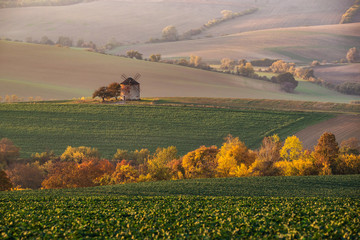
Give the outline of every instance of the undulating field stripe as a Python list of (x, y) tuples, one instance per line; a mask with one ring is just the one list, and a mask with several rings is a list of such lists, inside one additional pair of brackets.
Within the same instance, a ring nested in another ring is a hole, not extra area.
[(154, 151), (158, 147), (167, 147), (173, 145), (177, 147), (180, 154), (184, 154), (203, 145), (216, 145), (220, 146), (228, 134), (239, 137), (249, 148), (257, 148), (264, 136), (278, 134), (284, 138), (308, 126), (333, 117), (333, 115), (321, 113), (287, 112), (276, 111), (227, 109), (192, 107), (130, 105), (70, 104), (47, 103), (32, 104), (23, 103), (19, 104), (0, 104), (0, 138), (6, 137), (14, 141), (21, 149), (22, 157), (29, 157), (31, 153), (49, 150), (54, 150), (56, 154), (61, 154), (67, 146), (85, 146), (98, 148), (103, 157), (111, 158), (118, 148), (131, 150), (145, 148)]

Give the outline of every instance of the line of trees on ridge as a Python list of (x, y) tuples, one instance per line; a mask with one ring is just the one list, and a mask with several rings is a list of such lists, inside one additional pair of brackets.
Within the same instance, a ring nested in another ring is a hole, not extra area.
[(334, 134), (326, 132), (319, 139), (313, 151), (304, 149), (300, 140), (295, 136), (290, 136), (282, 143), (277, 135), (265, 137), (260, 148), (256, 150), (248, 149), (244, 143), (237, 137), (228, 136), (220, 148), (216, 146), (207, 147), (202, 146), (182, 156), (179, 155), (176, 147), (158, 148), (153, 154), (147, 149), (131, 151), (118, 149), (111, 160), (101, 158), (100, 154), (96, 148), (84, 147), (67, 147), (63, 154), (57, 156), (51, 151), (33, 154), (30, 159), (19, 159), (20, 149), (13, 144), (11, 140), (5, 138), (0, 140), (0, 190), (9, 190), (13, 188), (65, 188), (86, 187), (134, 182), (199, 178), (258, 176), (293, 176), (343, 174), (360, 174), (360, 144), (358, 139), (354, 138), (343, 141), (339, 147)]
[(198, 28), (189, 30), (184, 33), (180, 35), (179, 35), (177, 30), (175, 26), (171, 25), (169, 25), (162, 29), (162, 38), (160, 39), (156, 38), (152, 38), (148, 41), (149, 43), (168, 42), (176, 41), (187, 40), (191, 39), (192, 37), (200, 34), (208, 29), (217, 25), (235, 18), (247, 15), (254, 13), (259, 10), (257, 9), (259, 8), (252, 8), (239, 12), (234, 12), (230, 10), (223, 10), (221, 11), (222, 17), (218, 18), (215, 18), (210, 20), (202, 26)]

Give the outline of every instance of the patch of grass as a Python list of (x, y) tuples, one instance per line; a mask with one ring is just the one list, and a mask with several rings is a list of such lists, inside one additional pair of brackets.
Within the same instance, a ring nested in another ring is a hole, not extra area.
[[(162, 105), (176, 105), (183, 106), (181, 105), (194, 106), (202, 106), (218, 108), (243, 109), (266, 110), (276, 110), (299, 111), (319, 112), (340, 113), (360, 113), (360, 105), (355, 104), (335, 103), (328, 102), (326, 103), (321, 102), (299, 101), (269, 100), (271, 99), (246, 99), (224, 98), (197, 98), (193, 97), (185, 98), (178, 98), (174, 97), (172, 98), (152, 98), (144, 99), (140, 102)], [(311, 88), (312, 84), (307, 87)]]
[(49, 149), (54, 150), (56, 154), (61, 154), (67, 146), (86, 146), (98, 148), (104, 157), (111, 158), (118, 148), (131, 150), (145, 148), (153, 151), (158, 147), (176, 146), (180, 154), (184, 154), (201, 146), (220, 145), (228, 134), (239, 137), (250, 148), (258, 147), (263, 137), (277, 133), (284, 138), (308, 126), (334, 117), (330, 114), (318, 113), (289, 112), (258, 110), (250, 110), (211, 108), (164, 106), (73, 104), (62, 104), (54, 103), (32, 104), (0, 104), (0, 138), (7, 137), (14, 141), (16, 145), (21, 147), (22, 156), (26, 157), (35, 152), (41, 152)]
[(60, 194), (65, 196), (78, 195), (84, 196), (103, 195), (149, 196), (187, 195), (200, 196), (216, 196), (249, 197), (345, 197), (360, 198), (360, 175), (333, 175), (331, 176), (298, 176), (252, 177), (230, 178), (197, 179), (136, 183), (106, 186), (101, 187), (68, 189), (58, 190), (48, 190), (32, 192), (27, 192), (30, 194), (40, 195), (45, 192), (48, 194)]

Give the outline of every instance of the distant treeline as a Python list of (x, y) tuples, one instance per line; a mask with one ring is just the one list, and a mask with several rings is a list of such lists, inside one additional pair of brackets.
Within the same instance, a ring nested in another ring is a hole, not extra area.
[[(288, 72), (292, 74), (296, 77), (300, 78), (327, 88), (333, 90), (337, 91), (341, 93), (353, 95), (360, 95), (360, 83), (352, 82), (344, 82), (340, 84), (334, 84), (323, 79), (319, 78), (315, 76), (313, 68), (309, 67), (296, 67), (295, 63), (288, 63), (281, 60), (274, 60), (264, 58), (266, 59), (250, 61), (253, 66), (268, 67), (265, 71), (269, 72), (280, 73), (284, 73)], [(350, 59), (354, 58), (348, 54), (347, 59), (349, 63), (359, 61), (357, 59), (353, 61)], [(310, 65), (314, 67), (321, 64), (317, 61), (312, 61), (314, 62)], [(263, 77), (258, 79), (269, 81), (269, 78)], [(356, 47), (349, 50), (349, 52), (354, 49), (357, 51)], [(258, 78), (256, 76), (252, 78)]]
[(350, 23), (354, 22), (354, 18), (355, 16), (360, 14), (360, 0), (356, 0), (352, 6), (344, 13), (341, 19), (340, 24)]
[(333, 133), (323, 133), (313, 151), (303, 149), (301, 141), (295, 136), (287, 137), (283, 143), (277, 135), (265, 137), (260, 148), (254, 151), (247, 148), (242, 141), (229, 135), (220, 148), (216, 146), (207, 147), (203, 146), (182, 156), (178, 155), (177, 147), (159, 148), (152, 155), (148, 149), (129, 151), (122, 149), (118, 149), (111, 160), (103, 159), (96, 148), (86, 147), (73, 147), (69, 146), (61, 156), (57, 156), (51, 151), (33, 154), (31, 159), (19, 159), (19, 148), (8, 139), (4, 138), (0, 140), (0, 190), (9, 190), (13, 187), (20, 188), (64, 188), (87, 187), (135, 182), (201, 178), (257, 176), (292, 176), (346, 174), (360, 174), (360, 148), (359, 139), (353, 138), (343, 141), (339, 147)]
[(22, 7), (41, 6), (57, 6), (70, 5), (79, 3), (97, 1), (95, 0), (0, 0), (0, 8), (5, 8)]
[(0, 96), (0, 103), (4, 102), (7, 103), (12, 103), (28, 101), (30, 102), (43, 101), (43, 98), (39, 96), (33, 97), (29, 96), (31, 97), (26, 98), (22, 97), (18, 97), (17, 95), (13, 94), (11, 95), (5, 95), (5, 97)]

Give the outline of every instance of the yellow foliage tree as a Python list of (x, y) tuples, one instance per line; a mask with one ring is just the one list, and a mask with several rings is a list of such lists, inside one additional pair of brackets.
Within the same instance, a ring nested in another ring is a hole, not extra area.
[(167, 148), (157, 148), (156, 152), (148, 162), (148, 172), (154, 180), (167, 180), (171, 178), (171, 171), (169, 166), (168, 165), (172, 160), (178, 158), (177, 153), (177, 149), (175, 146), (171, 146)]
[(295, 136), (291, 136), (286, 138), (284, 145), (281, 149), (280, 151), (280, 155), (284, 160), (291, 161), (299, 159), (302, 153), (303, 148), (302, 145), (301, 141)]
[(218, 165), (216, 169), (217, 171), (217, 175), (221, 177), (237, 176), (237, 172), (239, 171), (239, 167), (243, 164), (248, 167), (254, 162), (256, 155), (247, 148), (244, 143), (240, 141), (237, 137), (235, 138), (229, 135), (226, 140), (223, 144), (218, 154), (217, 155), (217, 159)]
[(280, 175), (289, 176), (300, 176), (313, 175), (317, 175), (319, 172), (315, 165), (315, 160), (309, 152), (306, 152), (299, 157), (299, 158), (292, 161), (282, 160), (284, 161), (279, 161), (274, 164), (275, 167), (279, 169), (280, 173)]
[(190, 57), (189, 64), (195, 67), (199, 67), (200, 66), (202, 62), (202, 58), (199, 56), (191, 55)]
[(360, 174), (360, 155), (350, 154), (341, 154), (336, 160), (334, 166), (334, 174)]
[(63, 161), (74, 161), (78, 163), (80, 163), (84, 161), (86, 159), (93, 159), (91, 158), (97, 159), (101, 156), (96, 148), (86, 147), (85, 146), (75, 147), (68, 146), (64, 153), (61, 155), (60, 159)]
[(123, 163), (127, 161), (123, 161), (123, 162), (117, 164), (116, 169), (112, 176), (112, 180), (117, 184), (122, 183), (134, 182), (136, 181), (138, 177), (138, 173), (136, 169), (132, 166), (126, 163)]
[(202, 146), (195, 150), (190, 152), (184, 156), (182, 161), (182, 165), (185, 171), (185, 178), (208, 178), (215, 177), (216, 169), (217, 165), (216, 156), (219, 150), (216, 146), (208, 147)]

